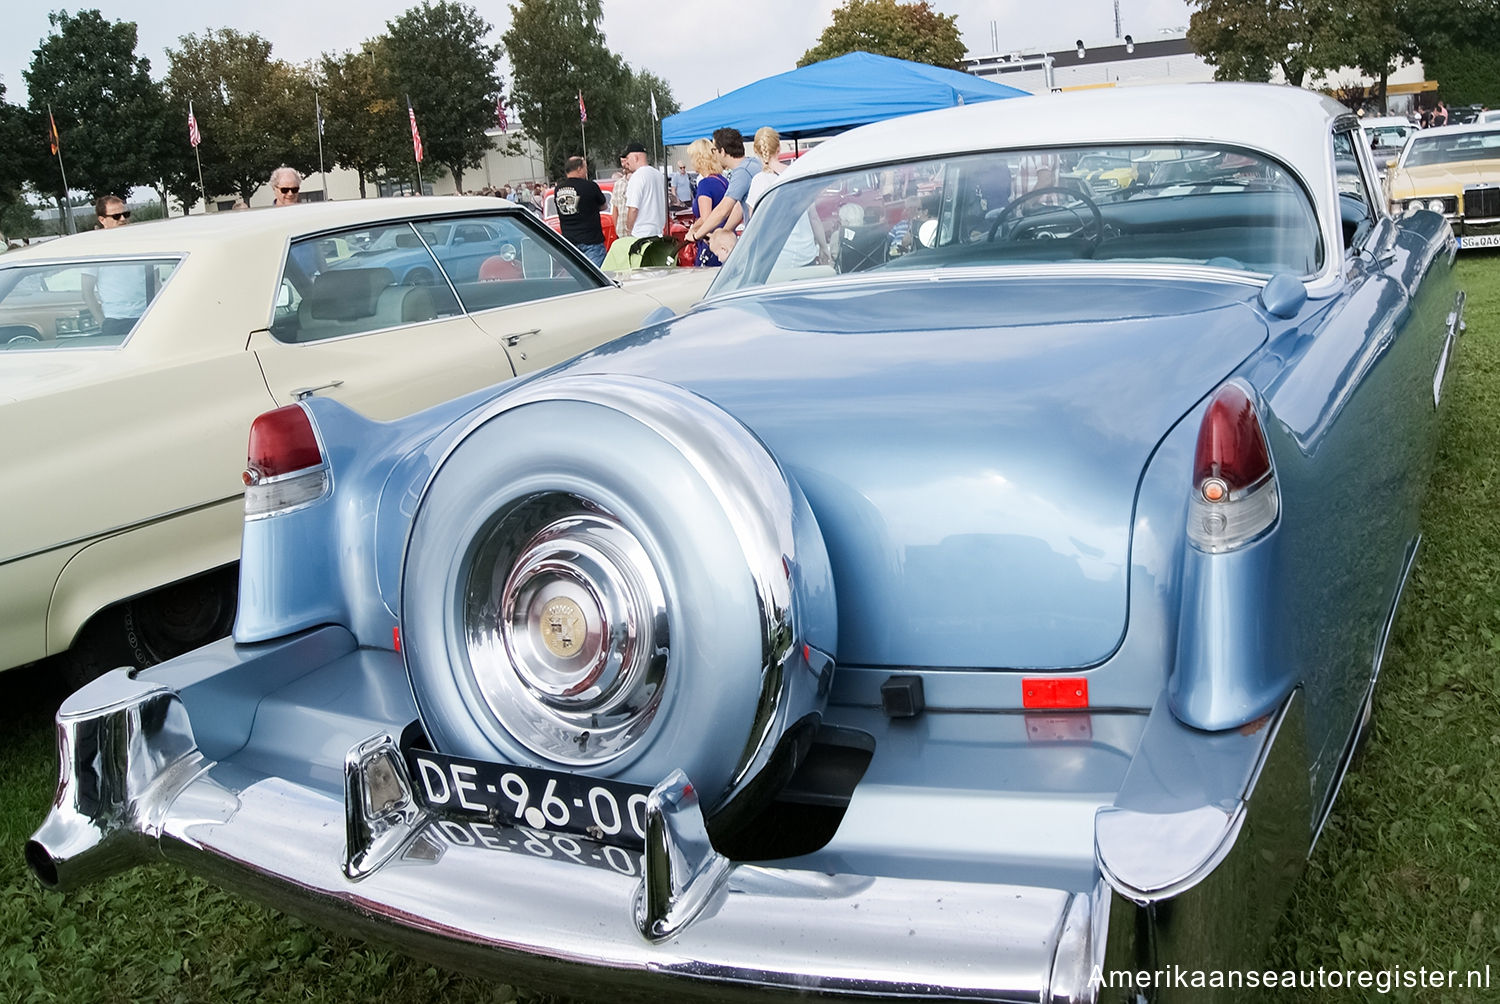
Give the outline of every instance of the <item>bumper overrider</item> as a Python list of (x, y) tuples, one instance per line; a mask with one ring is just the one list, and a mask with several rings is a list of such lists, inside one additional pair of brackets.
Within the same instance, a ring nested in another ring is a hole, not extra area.
[[(1240, 966), (1256, 961), (1243, 953), (1273, 925), (1307, 850), (1310, 817), (1297, 695), (1256, 727), (1209, 735), (1178, 726), (1161, 706), (1148, 717), (1120, 791), (1095, 814), (1093, 878), (1060, 888), (936, 875), (898, 866), (845, 873), (783, 860), (774, 866), (733, 862), (713, 850), (690, 780), (677, 772), (654, 787), (647, 806), (645, 850), (638, 856), (589, 854), (583, 841), (539, 842), (523, 854), (526, 832), (437, 817), (420, 800), (398, 739), (413, 716), (397, 655), (356, 648), (343, 630), (324, 627), (281, 642), (236, 646), (226, 641), (144, 672), (114, 671), (69, 697), (57, 715), (60, 781), (52, 809), (25, 852), (42, 883), (63, 890), (159, 856), (281, 909), (466, 971), (578, 995), (683, 993), (723, 999), (777, 990), (835, 996), (1043, 1002), (1135, 999), (1136, 990), (1109, 986), (1110, 970), (1158, 970), (1170, 964)], [(327, 757), (286, 756), (300, 742), (329, 750)]]

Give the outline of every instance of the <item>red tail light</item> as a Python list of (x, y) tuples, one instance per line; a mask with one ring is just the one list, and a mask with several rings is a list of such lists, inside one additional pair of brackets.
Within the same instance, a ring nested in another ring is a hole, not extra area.
[(1193, 492), (1190, 499), (1187, 529), (1189, 539), (1200, 549), (1214, 553), (1233, 550), (1253, 540), (1274, 523), (1279, 513), (1279, 492), (1271, 462), (1270, 452), (1253, 400), (1242, 386), (1232, 383), (1221, 388), (1210, 402), (1199, 429), (1194, 462)]
[[(1201, 489), (1217, 478), (1228, 493), (1251, 487), (1271, 470), (1268, 449), (1252, 402), (1240, 385), (1228, 384), (1219, 391), (1210, 404), (1199, 431), (1195, 460), (1195, 484)], [(1206, 495), (1206, 501), (1219, 501)]]
[(298, 405), (288, 405), (262, 414), (255, 419), (250, 429), (245, 483), (250, 486), (272, 478), (322, 465), (323, 459), (312, 425), (304, 409)]
[(327, 496), (331, 490), (331, 476), (309, 415), (301, 405), (290, 405), (259, 415), (252, 424), (243, 479), (246, 486), (245, 509), (247, 521), (277, 515), (307, 506)]

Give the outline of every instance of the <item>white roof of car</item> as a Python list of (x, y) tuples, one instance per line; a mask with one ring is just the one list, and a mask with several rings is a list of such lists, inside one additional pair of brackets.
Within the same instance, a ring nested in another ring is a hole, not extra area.
[(1197, 142), (1262, 150), (1289, 165), (1311, 183), (1327, 175), (1330, 156), (1328, 123), (1350, 111), (1331, 98), (1298, 88), (1268, 84), (1196, 83), (1100, 89), (990, 101), (893, 119), (853, 129), (819, 145), (787, 169), (785, 179), (895, 161), (993, 149), (1108, 143), (1136, 144)]
[(10, 252), (0, 262), (6, 265), (18, 265), (37, 260), (85, 258), (97, 255), (141, 254), (175, 254), (193, 251), (206, 245), (220, 246), (227, 242), (274, 240), (279, 243), (289, 238), (320, 233), (345, 227), (416, 218), (489, 212), (515, 205), (499, 198), (466, 196), (412, 198), (385, 198), (339, 201), (193, 215), (135, 224), (109, 230), (93, 230)]

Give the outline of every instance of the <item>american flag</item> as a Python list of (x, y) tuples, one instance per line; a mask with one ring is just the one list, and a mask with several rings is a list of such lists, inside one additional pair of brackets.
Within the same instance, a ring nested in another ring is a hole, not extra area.
[(192, 103), (190, 102), (188, 121), (189, 138), (191, 147), (197, 148), (201, 144), (202, 136), (193, 111)]
[(423, 147), (415, 115), (414, 110), (408, 97), (408, 103), (409, 119), (415, 159), (419, 165), (423, 159)]
[(586, 107), (580, 91), (578, 93), (578, 100), (580, 115), (580, 119), (581, 123), (586, 123), (587, 119)]
[(496, 103), (497, 125), (503, 133), (507, 132), (508, 126), (508, 121), (502, 97), (497, 96)]

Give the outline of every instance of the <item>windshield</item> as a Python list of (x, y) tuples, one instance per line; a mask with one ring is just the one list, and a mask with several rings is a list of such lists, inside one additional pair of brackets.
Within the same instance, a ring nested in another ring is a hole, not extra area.
[(1446, 135), (1419, 135), (1413, 139), (1405, 163), (1407, 167), (1480, 160), (1500, 159), (1500, 130), (1472, 130)]
[(1135, 147), (1084, 147), (1005, 151), (938, 158), (789, 181), (771, 190), (754, 211), (752, 225), (715, 284), (715, 294), (772, 282), (807, 280), (851, 272), (1067, 262), (1151, 262), (1205, 265), (1255, 273), (1313, 274), (1321, 267), (1323, 251), (1315, 213), (1306, 192), (1281, 164), (1244, 151), (1200, 146), (1155, 145)]
[(123, 344), (179, 263), (174, 259), (142, 259), (20, 266), (0, 270), (0, 350), (49, 350), (63, 348), (109, 348)]

